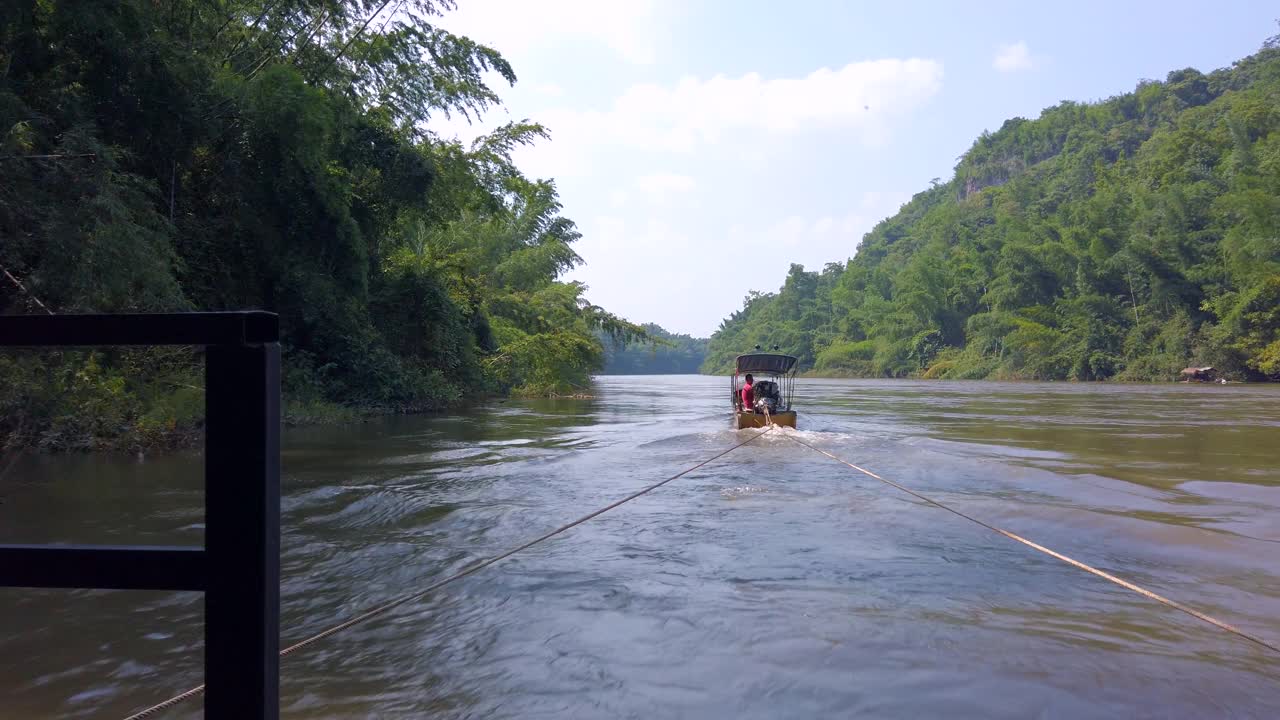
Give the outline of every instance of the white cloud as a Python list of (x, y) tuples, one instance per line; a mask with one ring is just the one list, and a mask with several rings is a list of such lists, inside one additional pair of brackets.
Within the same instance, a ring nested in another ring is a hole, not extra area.
[(993, 67), (999, 71), (1006, 73), (1029, 69), (1033, 67), (1035, 63), (1026, 43), (1021, 41), (1007, 45), (1001, 45), (993, 61)]
[[(625, 150), (689, 154), (734, 132), (768, 136), (736, 143), (742, 148), (734, 153), (767, 167), (767, 148), (779, 138), (813, 130), (840, 128), (846, 139), (874, 148), (890, 141), (897, 122), (929, 101), (940, 91), (944, 66), (934, 59), (879, 59), (853, 63), (836, 70), (823, 68), (799, 77), (766, 79), (756, 72), (734, 77), (719, 75), (705, 79), (689, 76), (670, 84), (645, 83), (633, 85), (621, 92), (607, 109), (585, 110), (564, 107), (534, 110), (531, 117), (548, 128), (552, 139), (517, 151), (520, 166), (533, 177), (591, 176), (602, 154)], [(462, 119), (433, 118), (429, 126), (447, 137), (457, 136), (465, 141), (512, 118), (510, 111), (497, 107), (479, 125), (469, 126)]]
[(842, 215), (824, 215), (814, 220), (798, 215), (792, 215), (773, 222), (755, 241), (761, 247), (778, 246), (792, 248), (786, 252), (786, 261), (804, 264), (809, 270), (819, 270), (828, 262), (843, 262), (856, 253), (864, 235), (883, 219), (895, 214), (910, 197), (910, 193), (902, 192), (871, 191), (861, 193), (856, 200), (847, 204)]
[(939, 90), (942, 66), (935, 61), (890, 59), (850, 64), (839, 70), (820, 69), (802, 78), (763, 79), (758, 73), (750, 73), (734, 79), (719, 75), (704, 81), (690, 76), (669, 87), (649, 83), (630, 87), (615, 103), (608, 119), (623, 123), (622, 132), (639, 131), (638, 142), (684, 151), (701, 141), (713, 141), (726, 131), (741, 128), (772, 131), (793, 131), (804, 128), (839, 126), (856, 128), (870, 126), (885, 115), (912, 109)]
[(756, 72), (733, 78), (720, 75), (705, 79), (689, 76), (671, 85), (647, 83), (630, 86), (606, 110), (553, 110), (537, 112), (536, 119), (550, 129), (553, 139), (521, 157), (537, 169), (532, 173), (562, 177), (571, 172), (589, 172), (598, 148), (690, 153), (704, 145), (718, 142), (725, 134), (747, 132), (775, 135), (838, 127), (845, 131), (847, 139), (878, 147), (889, 140), (895, 120), (919, 108), (940, 91), (943, 72), (941, 62), (927, 59), (883, 59), (849, 64), (837, 70), (823, 68), (801, 77), (766, 79)]
[(533, 92), (540, 95), (556, 98), (563, 97), (566, 91), (560, 86), (553, 83), (545, 83), (533, 87)]
[(856, 233), (864, 235), (866, 231), (870, 229), (868, 218), (864, 215), (853, 213), (843, 217), (840, 224), (840, 232), (846, 235), (852, 235)]
[(801, 243), (806, 237), (808, 228), (813, 226), (803, 218), (798, 215), (791, 215), (771, 226), (765, 233), (765, 239), (768, 244), (793, 247)]
[(656, 173), (639, 177), (635, 181), (636, 188), (640, 191), (653, 199), (662, 200), (678, 194), (687, 193), (695, 189), (697, 183), (693, 178), (686, 175), (667, 173)]
[(606, 245), (623, 240), (627, 226), (623, 219), (615, 216), (602, 215), (594, 218), (593, 223), (596, 230), (595, 236), (602, 244)]
[(656, 61), (655, 39), (657, 35), (653, 0), (628, 0), (621, 2), (592, 0), (465, 0), (455, 11), (447, 13), (441, 24), (449, 29), (495, 48), (512, 59), (546, 48), (568, 47), (583, 41), (601, 44), (628, 62), (646, 65)]

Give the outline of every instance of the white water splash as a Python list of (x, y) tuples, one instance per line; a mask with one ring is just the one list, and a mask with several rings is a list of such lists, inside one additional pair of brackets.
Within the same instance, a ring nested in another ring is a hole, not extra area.
[(755, 494), (769, 492), (767, 488), (756, 486), (745, 485), (741, 486), (721, 489), (721, 496), (727, 499), (735, 499)]

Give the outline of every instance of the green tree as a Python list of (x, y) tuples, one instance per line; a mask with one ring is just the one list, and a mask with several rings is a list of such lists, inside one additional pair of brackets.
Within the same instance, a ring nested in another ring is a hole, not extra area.
[[(0, 269), (0, 312), (40, 312), (35, 297), (55, 312), (263, 308), (281, 313), (286, 390), (290, 399), (399, 410), (430, 410), (482, 392), (560, 392), (583, 386), (604, 361), (600, 336), (638, 338), (644, 331), (585, 301), (583, 286), (558, 279), (578, 262), (575, 225), (563, 215), (552, 181), (524, 177), (512, 160), (512, 150), (547, 136), (537, 123), (515, 122), (465, 146), (432, 136), (425, 121), (442, 116), (472, 118), (500, 101), (491, 81), (514, 83), (515, 72), (497, 51), (434, 26), (449, 0), (170, 0), (20, 0), (0, 6)], [(198, 364), (191, 355), (103, 353), (0, 362), (0, 443), (45, 443), (80, 415), (106, 412), (104, 402), (78, 409), (49, 401), (71, 375), (120, 400), (124, 422), (95, 425), (89, 435), (131, 435), (130, 427), (157, 407), (177, 408), (178, 388), (199, 385)], [(165, 411), (173, 423), (198, 421), (198, 412)]]
[(1280, 79), (1280, 48), (1273, 38), (1256, 54), (1209, 74), (1187, 69), (1171, 72), (1164, 82), (1143, 82), (1132, 92), (1092, 104), (1065, 102), (1045, 110), (1037, 119), (1014, 118), (979, 137), (960, 160), (950, 182), (935, 182), (865, 236), (852, 259), (817, 275), (794, 265), (779, 293), (753, 293), (710, 339), (704, 371), (724, 372), (737, 352), (775, 341), (801, 358), (801, 367), (831, 374), (1097, 380), (1110, 378), (1171, 380), (1189, 362), (1213, 364), (1233, 378), (1276, 379), (1280, 364), (1277, 284), (1280, 280)]

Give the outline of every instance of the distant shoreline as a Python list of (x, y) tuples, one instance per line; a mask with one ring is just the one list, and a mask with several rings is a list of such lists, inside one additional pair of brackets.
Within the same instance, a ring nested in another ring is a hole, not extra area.
[[(1171, 384), (1206, 385), (1259, 385), (1276, 384), (1271, 381), (1229, 380), (1225, 383), (1217, 382), (1166, 380), (1119, 379), (1114, 377), (1098, 380), (1007, 378), (930, 378), (919, 375), (911, 375), (900, 377), (893, 377), (808, 370), (796, 375), (801, 379), (848, 379), (871, 380), (900, 380), (930, 382), (1000, 382), (1035, 383), (1166, 385)], [(652, 373), (598, 373), (595, 377), (693, 376), (722, 377), (733, 373), (676, 373), (654, 372)]]

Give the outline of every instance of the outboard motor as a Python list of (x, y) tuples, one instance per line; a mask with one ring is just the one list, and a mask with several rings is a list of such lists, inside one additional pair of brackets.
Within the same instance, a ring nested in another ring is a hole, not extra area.
[(767, 409), (768, 413), (776, 413), (780, 403), (780, 393), (779, 388), (776, 382), (767, 381), (759, 381), (753, 386), (754, 396), (754, 407), (757, 412), (763, 412)]

